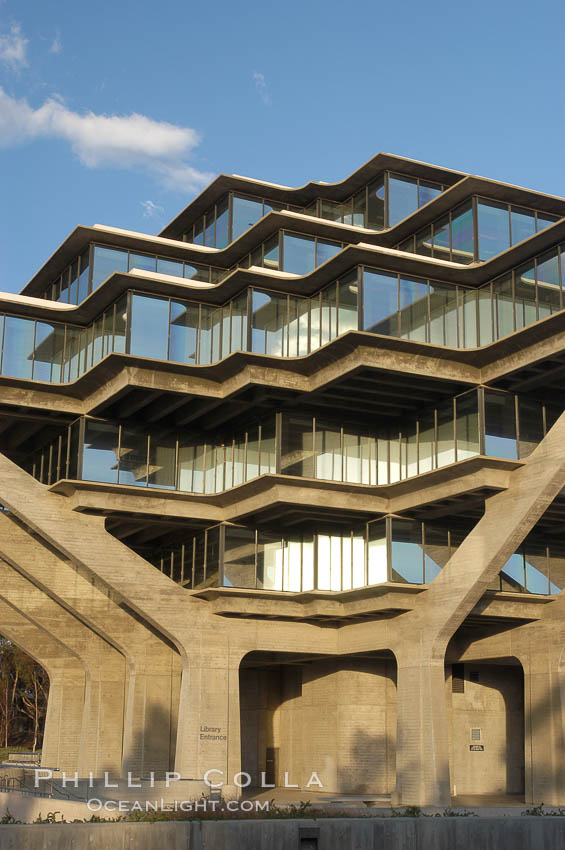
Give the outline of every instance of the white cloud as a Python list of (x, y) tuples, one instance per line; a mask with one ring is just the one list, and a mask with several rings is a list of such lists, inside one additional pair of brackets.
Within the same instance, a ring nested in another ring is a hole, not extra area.
[(140, 201), (140, 204), (143, 209), (143, 218), (161, 217), (164, 213), (164, 208), (150, 200)]
[(255, 83), (256, 90), (257, 90), (262, 100), (265, 105), (270, 106), (272, 102), (270, 93), (264, 74), (256, 71), (253, 71), (253, 79)]
[(62, 43), (60, 34), (58, 30), (49, 48), (49, 52), (53, 54), (57, 54), (61, 53), (62, 49)]
[(7, 65), (10, 69), (15, 71), (27, 66), (27, 59), (26, 55), (28, 40), (21, 32), (21, 28), (19, 24), (13, 24), (8, 33), (4, 35), (0, 35), (0, 61)]
[(200, 136), (194, 129), (154, 120), (138, 113), (123, 116), (96, 114), (92, 112), (81, 114), (68, 109), (56, 95), (35, 110), (25, 100), (12, 98), (0, 86), (0, 148), (42, 138), (57, 138), (67, 141), (82, 164), (89, 168), (113, 167), (118, 168), (142, 168), (151, 171), (166, 187), (181, 191), (195, 191), (213, 178), (212, 174), (199, 171), (186, 163), (186, 159), (200, 143)]

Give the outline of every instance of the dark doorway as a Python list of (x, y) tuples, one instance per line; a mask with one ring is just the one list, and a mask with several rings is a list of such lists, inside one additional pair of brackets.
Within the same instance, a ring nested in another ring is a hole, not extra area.
[(266, 781), (267, 785), (278, 786), (279, 762), (279, 747), (266, 747)]

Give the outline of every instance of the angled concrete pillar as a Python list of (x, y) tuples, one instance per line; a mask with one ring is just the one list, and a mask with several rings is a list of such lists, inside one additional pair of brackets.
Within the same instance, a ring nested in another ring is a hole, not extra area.
[(147, 776), (152, 772), (160, 778), (174, 766), (176, 729), (181, 671), (180, 657), (175, 647), (126, 610), (104, 584), (70, 561), (63, 559), (4, 513), (0, 513), (0, 555), (13, 565), (15, 569), (32, 581), (49, 596), (68, 610), (125, 656), (130, 671), (124, 721), (123, 774), (131, 772), (133, 776)]
[(72, 774), (78, 770), (79, 754), (85, 696), (86, 674), (84, 664), (69, 648), (0, 598), (0, 633), (28, 654), (47, 671), (49, 678), (49, 692), (42, 749), (42, 765)]
[(451, 637), (487, 589), (489, 585), (565, 484), (565, 414), (562, 414), (543, 440), (520, 468), (512, 472), (508, 489), (487, 500), (483, 517), (469, 534), (425, 594), (417, 600), (414, 610), (395, 621), (399, 634), (394, 646), (398, 664), (398, 701), (397, 800), (405, 804), (447, 805), (450, 800), (448, 757), (448, 723), (443, 674), (446, 648)]
[(126, 688), (126, 669), (124, 657), (92, 630), (82, 623), (4, 561), (0, 561), (0, 597), (25, 615), (53, 637), (60, 635), (64, 642), (82, 661), (86, 670), (86, 685), (78, 766), (79, 776), (86, 776), (91, 772), (100, 777), (106, 770), (113, 776), (120, 776), (122, 767), (123, 721), (124, 717), (124, 696)]

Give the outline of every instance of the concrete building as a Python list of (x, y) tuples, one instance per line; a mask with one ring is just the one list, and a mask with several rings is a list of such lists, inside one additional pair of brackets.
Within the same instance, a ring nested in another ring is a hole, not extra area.
[(156, 237), (99, 225), (76, 228), (18, 295), (0, 293), (0, 631), (45, 665), (51, 682), (43, 762), (80, 775), (159, 777), (174, 769), (183, 779), (223, 781), (230, 790), (249, 773), (252, 784), (322, 786), (335, 794), (383, 794), (402, 804), (448, 805), (453, 795), (515, 796), (533, 803), (565, 803), (564, 674), (565, 500), (565, 304), (565, 199), (385, 154), (379, 154), (340, 183), (310, 183), (298, 189), (221, 174)]

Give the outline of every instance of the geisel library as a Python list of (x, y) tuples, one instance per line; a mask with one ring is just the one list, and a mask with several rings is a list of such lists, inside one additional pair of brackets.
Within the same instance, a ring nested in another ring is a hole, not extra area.
[(454, 795), (512, 795), (531, 803), (565, 803), (565, 459), (565, 199), (385, 154), (379, 154), (344, 180), (294, 188), (221, 174), (157, 236), (98, 225), (76, 228), (18, 295), (1, 293), (0, 438), (0, 631), (45, 666), (51, 681), (42, 763), (84, 776), (163, 777), (167, 770), (200, 782), (208, 772), (230, 792), (243, 772), (256, 784), (308, 786), (313, 771), (329, 793), (389, 795), (394, 803), (448, 805)]

